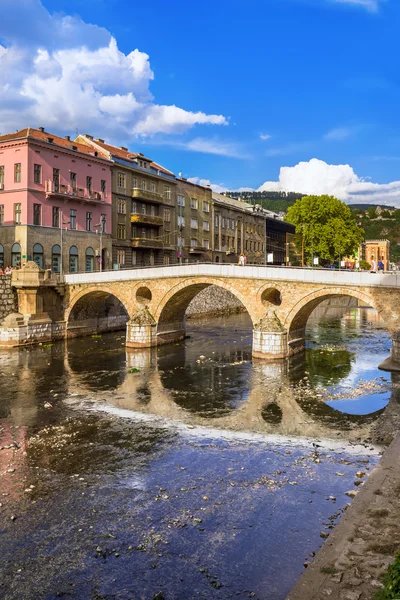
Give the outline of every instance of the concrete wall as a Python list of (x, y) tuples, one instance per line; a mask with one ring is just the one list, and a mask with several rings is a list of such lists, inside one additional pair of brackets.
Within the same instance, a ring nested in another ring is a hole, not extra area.
[(17, 296), (16, 292), (12, 289), (11, 284), (11, 275), (0, 275), (0, 322), (7, 316), (11, 313), (17, 312)]

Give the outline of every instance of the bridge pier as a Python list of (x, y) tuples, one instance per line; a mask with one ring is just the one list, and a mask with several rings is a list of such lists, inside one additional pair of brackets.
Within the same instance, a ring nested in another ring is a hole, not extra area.
[(157, 345), (157, 325), (154, 318), (146, 306), (144, 306), (127, 323), (126, 338), (126, 346), (132, 348), (145, 348), (152, 347)]
[(400, 331), (396, 331), (396, 332), (392, 334), (392, 348), (390, 357), (385, 360), (380, 364), (378, 368), (384, 371), (395, 372), (400, 372)]
[(287, 358), (289, 353), (288, 342), (288, 333), (281, 323), (279, 319), (274, 311), (270, 311), (260, 322), (255, 325), (253, 332), (253, 345), (252, 354), (254, 358), (265, 360), (274, 360)]

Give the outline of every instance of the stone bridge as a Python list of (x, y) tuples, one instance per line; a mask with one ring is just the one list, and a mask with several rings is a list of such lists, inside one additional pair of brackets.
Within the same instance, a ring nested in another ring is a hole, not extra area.
[(393, 369), (400, 360), (400, 273), (376, 273), (252, 266), (241, 267), (229, 264), (212, 264), (182, 265), (141, 269), (66, 275), (62, 283), (53, 281), (33, 263), (28, 263), (24, 269), (13, 273), (12, 285), (18, 292), (18, 313), (13, 313), (4, 319), (0, 328), (0, 345), (16, 345), (48, 339), (91, 334), (126, 327), (126, 345), (133, 348), (150, 347), (183, 339), (185, 334), (185, 312), (192, 299), (203, 289), (212, 285), (229, 290), (243, 305), (253, 322), (253, 357), (263, 359), (282, 359), (305, 349), (305, 328), (310, 314), (324, 300), (340, 296), (350, 296), (375, 309), (392, 335), (393, 345), (391, 358), (385, 366)]

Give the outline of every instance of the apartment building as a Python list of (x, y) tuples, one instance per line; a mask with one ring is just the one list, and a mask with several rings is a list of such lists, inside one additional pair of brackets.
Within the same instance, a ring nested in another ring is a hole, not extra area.
[(17, 267), (33, 259), (41, 268), (48, 268), (56, 272), (93, 271), (111, 267), (111, 163), (92, 148), (71, 140), (69, 136), (62, 138), (41, 129), (26, 128), (0, 137), (0, 266), (11, 265)]
[(177, 183), (174, 174), (140, 153), (131, 153), (127, 147), (116, 147), (108, 144), (101, 138), (94, 139), (91, 135), (86, 134), (77, 136), (76, 141), (94, 151), (112, 163), (112, 260), (114, 268), (126, 268), (166, 264), (176, 261), (176, 243), (175, 220), (176, 192)]
[(209, 262), (213, 260), (212, 215), (212, 193), (211, 188), (204, 187), (190, 182), (180, 177), (177, 181), (176, 198), (177, 198), (176, 217), (176, 221), (177, 235), (176, 240), (178, 261), (185, 263), (200, 262)]
[(253, 206), (245, 202), (233, 199), (227, 196), (212, 192), (212, 214), (213, 262), (221, 262), (234, 263), (238, 261), (238, 256), (242, 253), (246, 254), (248, 264), (265, 264), (265, 250), (266, 214), (261, 210), (255, 210)]

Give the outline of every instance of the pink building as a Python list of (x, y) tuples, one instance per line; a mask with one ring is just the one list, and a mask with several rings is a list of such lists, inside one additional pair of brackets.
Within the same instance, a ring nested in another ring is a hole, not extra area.
[(10, 264), (18, 266), (31, 259), (44, 268), (50, 268), (55, 272), (70, 272), (99, 270), (101, 264), (103, 268), (111, 268), (111, 162), (97, 155), (96, 151), (89, 147), (72, 141), (69, 136), (62, 138), (39, 129), (29, 128), (0, 137), (0, 266)]

